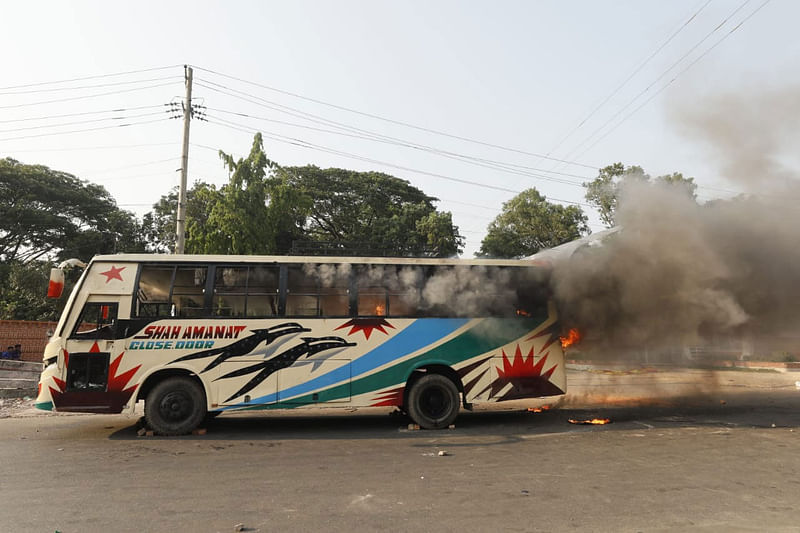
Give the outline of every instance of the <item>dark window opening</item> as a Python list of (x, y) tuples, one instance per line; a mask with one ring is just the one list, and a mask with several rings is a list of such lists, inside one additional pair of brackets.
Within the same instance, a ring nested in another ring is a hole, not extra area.
[(344, 317), (349, 316), (349, 295), (350, 265), (309, 264), (301, 266), (289, 266), (286, 300), (286, 316), (313, 316)]
[(136, 316), (143, 317), (196, 317), (205, 315), (205, 287), (208, 267), (148, 265), (144, 265), (140, 273), (136, 297)]
[(76, 390), (83, 391), (94, 391), (105, 392), (107, 385), (109, 361), (109, 353), (80, 353), (70, 355), (67, 374), (67, 390), (72, 391)]
[(92, 302), (85, 305), (76, 324), (70, 337), (74, 339), (114, 339), (115, 337), (117, 322), (117, 313), (118, 307), (116, 303), (100, 303)]
[(213, 311), (214, 316), (237, 317), (263, 317), (276, 316), (278, 311), (279, 268), (274, 266), (240, 266), (234, 267), (218, 266), (215, 273)]

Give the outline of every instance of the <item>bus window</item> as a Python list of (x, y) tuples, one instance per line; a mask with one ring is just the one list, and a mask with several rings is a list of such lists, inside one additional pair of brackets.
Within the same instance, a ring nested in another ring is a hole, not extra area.
[(117, 317), (117, 303), (87, 303), (84, 307), (70, 337), (73, 339), (114, 339)]
[(403, 267), (392, 265), (382, 266), (363, 266), (358, 269), (357, 274), (358, 299), (357, 311), (359, 316), (382, 316), (411, 317), (418, 316), (418, 311), (420, 299), (420, 282), (422, 278), (421, 269), (414, 267)]
[(251, 317), (270, 316), (277, 315), (277, 302), (279, 271), (278, 267), (257, 266), (249, 268), (248, 286), (246, 306), (246, 314)]
[(172, 307), (170, 296), (171, 289), (175, 267), (171, 266), (158, 266), (144, 265), (141, 271), (137, 293), (137, 316), (144, 317), (151, 317), (170, 316)]
[(189, 317), (202, 316), (204, 313), (204, 293), (207, 271), (207, 267), (177, 267), (176, 269), (171, 299), (174, 310), (174, 316), (179, 317)]
[(277, 267), (227, 267), (219, 266), (216, 270), (214, 289), (214, 300), (213, 311), (216, 316), (247, 317), (275, 316), (277, 312), (278, 271)]
[(286, 316), (322, 316), (341, 317), (349, 315), (349, 267), (337, 269), (335, 265), (318, 265), (292, 266), (288, 267), (288, 278), (286, 304)]

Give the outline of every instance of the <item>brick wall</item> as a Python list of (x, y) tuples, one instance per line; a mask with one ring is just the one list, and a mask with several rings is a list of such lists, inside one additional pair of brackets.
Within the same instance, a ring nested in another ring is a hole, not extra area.
[(0, 351), (4, 351), (8, 345), (21, 344), (22, 354), (22, 360), (40, 362), (42, 359), (43, 352), (48, 339), (48, 332), (52, 332), (55, 328), (57, 322), (42, 322), (7, 320), (0, 320)]

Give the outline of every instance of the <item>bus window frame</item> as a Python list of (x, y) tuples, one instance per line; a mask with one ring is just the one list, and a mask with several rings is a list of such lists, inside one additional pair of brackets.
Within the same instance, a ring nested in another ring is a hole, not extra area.
[[(69, 340), (91, 341), (92, 340), (115, 340), (119, 321), (119, 306), (118, 302), (106, 301), (86, 301), (83, 305), (68, 337)], [(87, 330), (82, 332), (78, 330), (83, 322), (86, 310), (91, 306), (97, 306), (101, 308), (106, 305), (109, 309), (109, 316), (113, 316), (109, 323), (91, 330)]]

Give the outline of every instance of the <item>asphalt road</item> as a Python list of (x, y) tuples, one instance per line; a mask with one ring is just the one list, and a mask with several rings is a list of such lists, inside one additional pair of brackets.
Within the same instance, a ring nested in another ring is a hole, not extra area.
[[(800, 390), (794, 386), (799, 374), (694, 371), (629, 374), (570, 372), (570, 395), (553, 409), (536, 414), (525, 409), (543, 402), (517, 403), (503, 408), (461, 414), (454, 430), (409, 432), (406, 420), (382, 410), (285, 412), (223, 416), (207, 425), (207, 435), (170, 438), (136, 436), (136, 417), (46, 414), (20, 409), (0, 421), (0, 532), (176, 531), (233, 531), (237, 524), (254, 531), (800, 531), (800, 515), (796, 508), (800, 491)], [(604, 426), (572, 425), (567, 419), (582, 419), (607, 416), (613, 422)]]

